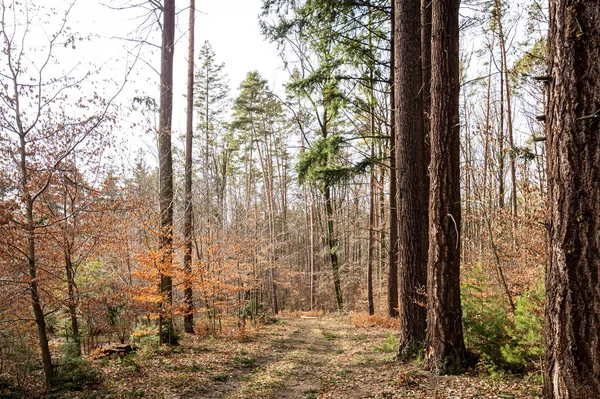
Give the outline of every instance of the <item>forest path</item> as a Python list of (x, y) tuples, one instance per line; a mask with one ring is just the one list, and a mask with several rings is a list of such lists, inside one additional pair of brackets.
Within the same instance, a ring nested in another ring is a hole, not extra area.
[[(459, 376), (435, 376), (424, 371), (418, 363), (401, 363), (394, 360), (397, 347), (396, 330), (374, 326), (370, 318), (364, 315), (343, 316), (333, 315), (316, 318), (303, 318), (294, 313), (280, 317), (272, 324), (249, 329), (249, 334), (241, 334), (236, 328), (218, 339), (201, 335), (185, 335), (181, 346), (141, 352), (124, 359), (95, 361), (95, 366), (102, 375), (103, 382), (85, 397), (169, 399), (383, 399), (406, 398), (490, 398), (498, 399), (540, 398), (540, 381), (533, 376), (527, 379), (507, 376), (493, 378), (474, 370)], [(66, 394), (54, 397), (62, 399), (80, 397)]]
[[(357, 329), (353, 326), (341, 323), (335, 318), (290, 318), (280, 321), (287, 327), (280, 337), (272, 341), (272, 346), (261, 362), (266, 362), (253, 376), (228, 395), (226, 399), (267, 398), (295, 399), (304, 398), (361, 398), (378, 397), (372, 384), (376, 383), (378, 387), (385, 386), (393, 377), (394, 372), (392, 366), (394, 348), (385, 348), (385, 342), (390, 333), (382, 329)], [(364, 380), (369, 380), (369, 384), (364, 384)]]

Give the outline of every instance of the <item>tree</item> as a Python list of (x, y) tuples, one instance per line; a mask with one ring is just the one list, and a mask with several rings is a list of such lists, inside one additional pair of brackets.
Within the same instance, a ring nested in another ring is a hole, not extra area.
[[(311, 137), (304, 137), (308, 144), (316, 149), (327, 141), (330, 136), (339, 135), (349, 139), (359, 138), (372, 147), (383, 146), (385, 139), (382, 126), (390, 126), (389, 98), (391, 89), (389, 66), (390, 52), (390, 2), (386, 0), (374, 1), (320, 1), (264, 0), (261, 26), (266, 37), (279, 43), (285, 62), (299, 62), (300, 72), (289, 86), (307, 102), (313, 114), (314, 128), (305, 129), (319, 132), (318, 145), (310, 144)], [(327, 239), (338, 307), (343, 305), (341, 283), (338, 271), (345, 260), (345, 246), (350, 240), (346, 231), (336, 232), (338, 200), (336, 190), (348, 188), (340, 183), (349, 175), (333, 184), (324, 186), (320, 181), (320, 190), (325, 198), (325, 216), (327, 220)], [(377, 196), (374, 191), (370, 196), (367, 272), (369, 311), (374, 309), (373, 298), (374, 292), (372, 279), (376, 262), (382, 258), (380, 254), (384, 239), (378, 244), (376, 226), (377, 212), (383, 221), (383, 191)], [(383, 190), (383, 184), (370, 184), (372, 191)], [(340, 158), (340, 154), (335, 154), (328, 162), (333, 169), (334, 158)], [(369, 158), (369, 152), (358, 150), (361, 157)], [(373, 163), (383, 169), (385, 162)], [(327, 165), (313, 165), (324, 170)], [(381, 225), (380, 238), (385, 238)], [(397, 302), (393, 294), (390, 302)], [(397, 304), (390, 305), (393, 312)], [(376, 151), (378, 157), (384, 152)], [(373, 178), (377, 175), (377, 171), (373, 171)], [(346, 129), (353, 124), (354, 129)], [(350, 159), (355, 154), (347, 154)]]
[[(509, 149), (511, 181), (511, 203), (513, 234), (516, 228), (517, 206), (517, 193), (516, 170), (516, 150), (514, 142), (513, 127), (513, 115), (511, 101), (511, 95), (508, 65), (507, 58), (507, 49), (506, 40), (502, 18), (501, 0), (494, 0), (494, 11), (495, 21), (497, 24), (498, 34), (501, 52), (501, 69), (500, 73), (503, 74), (502, 79), (505, 85), (501, 89), (506, 99), (506, 109), (507, 129)], [(501, 123), (500, 129), (504, 129)], [(501, 104), (502, 109), (505, 104)]]
[[(389, 206), (389, 255), (388, 278), (387, 292), (388, 314), (391, 317), (399, 317), (398, 278), (398, 221), (397, 198), (396, 148), (396, 128), (395, 117), (396, 107), (394, 83), (395, 79), (395, 67), (390, 67), (389, 81), (391, 89), (390, 102), (390, 159)], [(395, 58), (393, 49), (395, 48), (395, 3), (393, 3), (391, 13), (391, 33), (390, 46), (392, 49), (390, 56), (390, 64), (395, 65)]]
[(600, 263), (600, 242), (598, 237), (600, 229), (600, 183), (600, 86), (596, 77), (600, 75), (600, 2), (585, 0), (570, 1), (553, 0), (550, 4), (550, 20), (548, 46), (549, 95), (546, 118), (548, 189), (547, 212), (549, 219), (547, 243), (545, 330), (546, 344), (544, 370), (544, 397), (549, 398), (585, 398), (600, 397)]
[(159, 173), (159, 192), (160, 226), (159, 236), (161, 256), (160, 263), (160, 292), (164, 295), (159, 323), (160, 337), (160, 343), (175, 344), (174, 329), (170, 306), (172, 304), (173, 276), (172, 258), (173, 254), (173, 170), (171, 140), (171, 129), (173, 98), (173, 72), (175, 17), (175, 0), (165, 0), (163, 8), (163, 25), (161, 53), (160, 92), (160, 99), (158, 141)]
[(67, 291), (67, 307), (71, 325), (71, 330), (74, 346), (74, 355), (81, 356), (81, 349), (82, 337), (78, 315), (80, 296), (77, 280), (79, 276), (79, 272), (93, 256), (97, 254), (100, 241), (105, 239), (106, 231), (106, 222), (109, 209), (109, 201), (103, 201), (103, 196), (108, 190), (112, 178), (108, 178), (103, 187), (98, 187), (95, 181), (88, 181), (81, 171), (86, 170), (90, 176), (97, 176), (101, 174), (101, 165), (99, 160), (102, 149), (100, 146), (96, 157), (92, 156), (80, 162), (74, 155), (65, 159), (52, 182), (42, 196), (41, 201), (45, 206), (40, 211), (47, 219), (52, 220), (46, 229), (47, 235), (51, 238), (49, 246), (59, 248), (53, 257), (56, 263), (64, 263)]
[(192, 154), (193, 134), (194, 76), (194, 55), (195, 23), (195, 0), (190, 0), (189, 21), (188, 77), (187, 86), (186, 134), (185, 147), (185, 186), (184, 201), (185, 205), (184, 214), (184, 268), (186, 283), (185, 281), (184, 294), (185, 311), (184, 320), (184, 329), (186, 333), (193, 333), (193, 290), (191, 285), (192, 263), (192, 218), (193, 214), (192, 201)]
[[(77, 35), (70, 35), (67, 22), (74, 3), (69, 4), (62, 14), (57, 9), (28, 8), (28, 4), (14, 3), (7, 5), (3, 0), (0, 4), (0, 83), (0, 142), (2, 175), (10, 179), (12, 201), (17, 204), (5, 228), (19, 232), (20, 238), (7, 244), (10, 253), (21, 272), (33, 311), (46, 384), (51, 385), (55, 372), (48, 343), (45, 303), (49, 294), (43, 288), (49, 273), (43, 272), (41, 260), (48, 249), (39, 245), (42, 233), (52, 222), (41, 210), (39, 204), (43, 196), (52, 184), (66, 159), (74, 155), (84, 158), (94, 153), (94, 148), (106, 138), (102, 129), (114, 116), (109, 113), (112, 102), (95, 93), (87, 98), (78, 95), (81, 86), (91, 74), (86, 72), (79, 76), (76, 68), (62, 76), (54, 74), (54, 65), (65, 59), (69, 59), (69, 55), (62, 53), (64, 43), (78, 40)], [(50, 27), (42, 33), (48, 41), (37, 47), (37, 57), (29, 57), (30, 48), (20, 47), (27, 43), (41, 20), (46, 20), (46, 12), (57, 16), (59, 27)], [(78, 109), (74, 116), (71, 109)]]
[[(203, 220), (213, 222), (212, 213), (216, 214), (219, 222), (223, 221), (223, 194), (224, 186), (218, 184), (226, 178), (221, 172), (222, 165), (213, 164), (215, 150), (214, 146), (217, 139), (217, 134), (222, 128), (224, 123), (223, 116), (229, 104), (229, 90), (227, 76), (224, 72), (225, 64), (216, 62), (216, 55), (209, 42), (205, 41), (199, 52), (199, 65), (194, 80), (195, 99), (194, 106), (198, 113), (199, 118), (198, 127), (202, 135), (203, 144), (200, 152), (203, 169), (203, 183), (204, 205), (201, 209), (205, 216)], [(217, 184), (215, 188), (218, 199), (218, 209), (212, 210), (212, 201), (213, 177)], [(227, 163), (228, 153), (228, 145), (224, 144), (223, 153), (220, 160)]]
[(396, 161), (398, 229), (399, 302), (400, 332), (399, 358), (411, 358), (421, 349), (425, 339), (426, 321), (426, 310), (423, 304), (427, 275), (427, 250), (428, 246), (427, 225), (427, 157), (425, 151), (425, 134), (423, 116), (422, 70), (420, 55), (421, 49), (421, 6), (419, 1), (395, 0), (395, 47), (394, 52), (396, 72), (394, 90), (395, 96)]
[(433, 0), (432, 5), (431, 85), (431, 146), (429, 212), (429, 252), (427, 272), (427, 336), (425, 348), (425, 367), (435, 372), (444, 374), (458, 372), (465, 366), (465, 350), (462, 327), (462, 314), (460, 296), (460, 239), (461, 217), (460, 190), (460, 132), (459, 109), (459, 0)]
[(296, 167), (298, 174), (298, 180), (300, 184), (309, 183), (314, 184), (324, 197), (325, 207), (327, 242), (332, 273), (337, 310), (342, 312), (344, 304), (342, 293), (338, 259), (339, 241), (336, 235), (334, 215), (334, 198), (332, 198), (332, 191), (334, 187), (348, 181), (354, 176), (362, 174), (371, 164), (371, 159), (365, 159), (355, 164), (345, 165), (343, 161), (344, 148), (347, 144), (340, 134), (328, 134), (314, 141), (308, 151), (302, 153)]
[[(285, 186), (285, 172), (288, 166), (276, 166), (286, 164), (287, 153), (282, 147), (285, 126), (281, 104), (270, 90), (266, 82), (256, 70), (248, 73), (246, 78), (240, 85), (240, 94), (234, 104), (234, 119), (231, 126), (241, 133), (240, 141), (246, 144), (248, 171), (252, 170), (254, 161), (258, 162), (258, 169), (262, 178), (262, 189), (264, 197), (264, 206), (267, 223), (267, 232), (269, 245), (268, 256), (272, 309), (274, 313), (278, 314), (277, 289), (275, 274), (276, 251), (278, 244), (278, 233), (284, 226), (277, 226), (276, 220), (283, 220), (283, 209), (285, 205), (285, 198), (281, 199), (278, 208), (275, 185), (277, 171), (281, 186)], [(251, 195), (249, 188), (246, 195)], [(254, 155), (256, 150), (257, 159)]]

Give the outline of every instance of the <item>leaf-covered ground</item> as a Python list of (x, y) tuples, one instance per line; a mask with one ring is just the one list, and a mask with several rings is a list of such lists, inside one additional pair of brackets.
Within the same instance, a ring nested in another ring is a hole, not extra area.
[(227, 337), (223, 339), (186, 337), (181, 346), (150, 353), (143, 352), (120, 359), (94, 361), (94, 367), (100, 370), (102, 384), (79, 392), (64, 392), (52, 396), (63, 398), (173, 398), (190, 399), (213, 398), (235, 399), (290, 398), (538, 398), (541, 390), (539, 379), (535, 376), (495, 378), (474, 370), (460, 376), (434, 376), (421, 370), (418, 363), (402, 364), (394, 360), (395, 342), (393, 330), (376, 327), (358, 328), (343, 317), (324, 317), (309, 319), (289, 316), (280, 319), (277, 323), (262, 327), (248, 336)]

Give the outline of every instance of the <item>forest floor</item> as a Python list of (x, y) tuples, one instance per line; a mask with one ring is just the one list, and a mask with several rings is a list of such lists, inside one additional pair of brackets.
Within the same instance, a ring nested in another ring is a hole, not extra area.
[(435, 376), (422, 370), (418, 362), (400, 363), (394, 360), (396, 341), (393, 330), (374, 326), (356, 326), (348, 318), (336, 317), (302, 318), (296, 316), (283, 317), (273, 324), (264, 326), (248, 335), (234, 336), (217, 339), (187, 336), (179, 346), (152, 353), (140, 353), (120, 359), (94, 360), (94, 365), (101, 373), (101, 383), (93, 388), (78, 392), (65, 392), (51, 395), (56, 398), (113, 398), (242, 399), (349, 398), (535, 398), (540, 397), (541, 388), (539, 378), (510, 376), (496, 377), (474, 370), (459, 376)]

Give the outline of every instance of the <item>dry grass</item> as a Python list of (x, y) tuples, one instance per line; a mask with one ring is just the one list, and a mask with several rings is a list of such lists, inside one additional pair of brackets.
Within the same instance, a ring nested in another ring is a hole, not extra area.
[(366, 313), (357, 313), (353, 312), (348, 315), (348, 318), (353, 325), (357, 328), (379, 327), (380, 328), (395, 329), (398, 325), (398, 320), (387, 316), (377, 315), (370, 315)]

